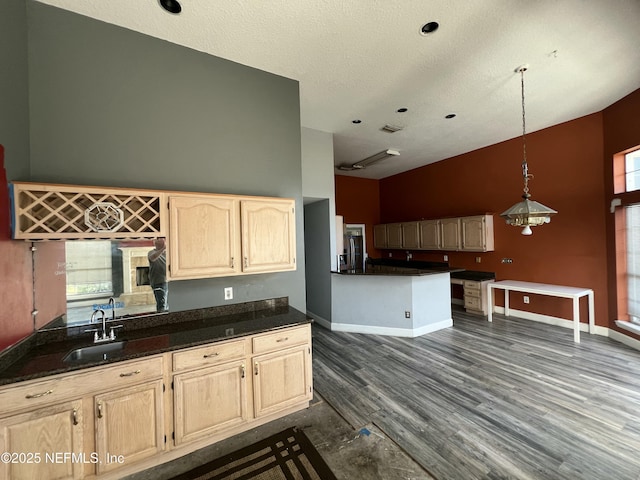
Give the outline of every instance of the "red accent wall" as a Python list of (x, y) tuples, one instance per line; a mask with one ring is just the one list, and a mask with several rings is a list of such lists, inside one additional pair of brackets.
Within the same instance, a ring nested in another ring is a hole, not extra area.
[[(527, 154), (530, 172), (535, 176), (530, 183), (532, 198), (558, 211), (549, 224), (533, 228), (533, 236), (521, 236), (520, 229), (506, 225), (499, 214), (520, 200), (523, 185), (521, 169), (522, 155), (522, 140), (516, 138), (407, 172), (380, 180), (380, 223), (490, 213), (494, 214), (495, 251), (483, 253), (444, 252), (430, 253), (414, 252), (414, 259), (443, 261), (443, 253), (448, 253), (450, 266), (496, 272), (497, 280), (508, 279), (593, 288), (595, 293), (596, 324), (609, 326), (608, 303), (605, 185), (603, 159), (603, 116), (601, 112), (535, 132), (527, 135)], [(530, 295), (530, 304), (525, 307), (521, 295), (511, 294), (511, 308), (570, 319), (572, 315), (571, 300)], [(341, 187), (351, 189), (351, 196), (357, 196), (358, 184), (345, 179)], [(581, 312), (583, 321), (587, 320), (586, 299)], [(502, 258), (513, 258), (512, 264), (501, 264)], [(395, 251), (393, 255), (404, 259), (404, 251)], [(343, 209), (341, 199), (336, 197), (337, 209)], [(498, 304), (502, 300), (497, 293)]]
[(379, 257), (382, 253), (373, 247), (373, 225), (380, 223), (380, 199), (379, 182), (375, 180), (352, 177), (340, 175), (335, 175), (335, 189), (336, 215), (343, 215), (344, 223), (366, 224), (365, 233), (367, 245), (366, 251), (370, 257)]
[(33, 309), (32, 282), (32, 265), (30, 247), (30, 243), (10, 240), (10, 210), (9, 197), (6, 173), (4, 166), (4, 147), (0, 144), (0, 286), (2, 293), (3, 303), (0, 307), (0, 350), (16, 342), (33, 332), (33, 322), (31, 313)]
[[(612, 159), (615, 154), (635, 147), (640, 146), (640, 89), (639, 89), (603, 110), (604, 152), (604, 173), (606, 193), (605, 203), (607, 208), (614, 197), (624, 197), (624, 195), (614, 195), (613, 186), (613, 164)], [(626, 331), (622, 331), (613, 324), (613, 320), (618, 319), (617, 306), (614, 300), (616, 296), (617, 282), (615, 255), (615, 232), (614, 215), (608, 214), (606, 218), (607, 246), (607, 260), (610, 267), (608, 271), (608, 294), (612, 300), (608, 306), (608, 316), (612, 321), (610, 327), (639, 339), (639, 335), (633, 335)], [(633, 201), (637, 201), (636, 197)]]

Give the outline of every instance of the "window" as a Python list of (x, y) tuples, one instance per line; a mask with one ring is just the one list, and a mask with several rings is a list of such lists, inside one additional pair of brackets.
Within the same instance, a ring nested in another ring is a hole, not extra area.
[(635, 191), (640, 189), (640, 150), (636, 150), (625, 154), (625, 191), (628, 192)]
[(625, 207), (626, 233), (626, 250), (628, 302), (628, 313), (632, 320), (640, 323), (640, 204), (636, 204)]

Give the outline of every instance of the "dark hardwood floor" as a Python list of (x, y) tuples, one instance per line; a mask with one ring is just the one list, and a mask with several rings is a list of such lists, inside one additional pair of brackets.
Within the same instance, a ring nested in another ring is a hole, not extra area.
[(453, 327), (414, 339), (333, 332), (318, 326), (313, 328), (314, 362), (314, 388), (356, 429), (372, 423), (383, 431), (438, 480), (496, 479), (613, 480), (640, 479), (640, 352), (607, 338), (582, 332), (580, 345), (573, 343), (573, 330), (495, 314), (492, 325), (481, 317), (455, 310)]

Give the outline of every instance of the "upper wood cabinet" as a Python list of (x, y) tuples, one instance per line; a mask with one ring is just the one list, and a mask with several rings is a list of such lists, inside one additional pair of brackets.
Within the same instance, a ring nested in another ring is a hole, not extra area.
[(482, 252), (494, 250), (494, 242), (493, 215), (480, 215), (478, 216), (464, 217), (460, 219), (462, 248), (463, 251), (475, 251)]
[(441, 250), (445, 250), (456, 251), (460, 249), (460, 222), (458, 218), (440, 219), (441, 239)]
[[(483, 252), (494, 250), (493, 216), (489, 214), (472, 216), (426, 220), (387, 224), (374, 225), (374, 247), (382, 249), (433, 250)], [(385, 243), (377, 240), (385, 238)]]
[(420, 249), (420, 233), (419, 222), (405, 222), (401, 224), (402, 232), (402, 248), (409, 249)]
[(379, 249), (383, 249), (387, 248), (387, 226), (384, 224), (373, 225), (375, 226), (373, 230), (374, 234), (374, 247)]
[(178, 195), (169, 197), (170, 236), (168, 244), (169, 252), (170, 279), (199, 278), (238, 274), (241, 270), (240, 235), (240, 219), (239, 202), (235, 197), (208, 195)]
[(431, 250), (439, 250), (441, 247), (440, 220), (423, 220), (418, 222), (418, 226), (420, 237), (420, 249)]
[(154, 238), (166, 235), (165, 224), (164, 192), (107, 187), (46, 184), (15, 182), (10, 184), (12, 204), (13, 238), (27, 240), (74, 239), (98, 239)]
[(242, 273), (256, 273), (296, 270), (295, 213), (295, 203), (293, 199), (281, 199), (275, 198), (263, 199), (254, 198), (240, 201), (242, 233), (241, 247), (242, 253)]

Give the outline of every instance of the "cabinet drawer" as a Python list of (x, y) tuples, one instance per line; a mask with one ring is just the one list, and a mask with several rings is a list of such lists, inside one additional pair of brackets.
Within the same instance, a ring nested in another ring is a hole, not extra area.
[(104, 391), (124, 385), (133, 384), (150, 379), (162, 377), (162, 357), (159, 356), (139, 361), (117, 363), (113, 366), (91, 368), (72, 373), (49, 377), (43, 380), (4, 386), (0, 391), (0, 418), (8, 413), (30, 409), (44, 405), (48, 405), (68, 399), (77, 398), (99, 391)]
[(292, 346), (311, 342), (310, 341), (310, 326), (304, 326), (287, 329), (279, 330), (276, 332), (257, 336), (253, 338), (253, 353), (263, 353), (283, 349)]
[(465, 295), (464, 300), (464, 305), (465, 309), (470, 309), (480, 311), (482, 311), (482, 302), (480, 298), (478, 297)]
[(209, 344), (205, 346), (196, 348), (186, 351), (177, 352), (173, 354), (173, 370), (176, 371), (223, 363), (232, 360), (244, 357), (246, 355), (245, 340), (236, 340), (238, 341), (215, 343)]
[(480, 289), (472, 288), (464, 288), (464, 295), (467, 296), (480, 298), (482, 296), (481, 293)]
[(465, 290), (475, 290), (480, 291), (480, 282), (465, 280), (464, 279), (463, 284)]

